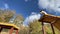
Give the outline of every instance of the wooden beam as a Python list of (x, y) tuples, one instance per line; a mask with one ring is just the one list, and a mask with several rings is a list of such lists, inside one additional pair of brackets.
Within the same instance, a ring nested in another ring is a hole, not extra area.
[(18, 30), (16, 30), (16, 34), (18, 34)]
[(52, 23), (50, 23), (51, 25), (52, 30), (53, 34), (55, 34), (54, 28)]
[(44, 27), (44, 23), (42, 21), (42, 30), (43, 34), (46, 34)]
[(12, 34), (14, 29), (13, 27), (12, 27), (9, 32), (9, 34)]
[(0, 27), (0, 34), (1, 32), (3, 29), (4, 28)]

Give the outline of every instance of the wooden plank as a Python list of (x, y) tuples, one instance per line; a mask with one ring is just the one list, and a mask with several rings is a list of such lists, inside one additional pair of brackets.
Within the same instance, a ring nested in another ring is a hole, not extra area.
[(0, 27), (7, 28), (8, 26), (10, 30), (11, 27), (15, 27), (13, 28), (18, 30), (20, 28), (16, 26), (16, 25), (8, 23), (0, 22)]
[(41, 20), (39, 21), (41, 22), (52, 23), (54, 20), (55, 22), (53, 24), (54, 26), (60, 30), (60, 16), (57, 16), (49, 14), (44, 14), (44, 18), (43, 16)]

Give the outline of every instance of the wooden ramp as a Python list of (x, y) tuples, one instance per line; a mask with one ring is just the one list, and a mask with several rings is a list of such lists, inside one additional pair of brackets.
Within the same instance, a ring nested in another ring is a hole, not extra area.
[(49, 14), (44, 14), (39, 21), (42, 22), (51, 23), (57, 28), (60, 30), (60, 16), (57, 16)]
[(16, 25), (8, 23), (0, 22), (0, 27), (10, 29), (11, 29), (13, 26), (14, 30), (19, 30), (19, 26), (18, 28)]
[(16, 34), (18, 34), (19, 27), (18, 27), (14, 24), (7, 23), (1, 22), (0, 23), (0, 34), (1, 34), (1, 32), (3, 28), (10, 29), (9, 32), (9, 34), (12, 34), (14, 29), (15, 31), (16, 29)]

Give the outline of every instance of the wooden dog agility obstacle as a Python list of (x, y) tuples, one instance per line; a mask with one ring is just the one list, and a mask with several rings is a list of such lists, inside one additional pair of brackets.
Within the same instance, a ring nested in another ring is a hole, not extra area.
[(53, 26), (55, 26), (59, 31), (60, 29), (60, 16), (50, 15), (52, 14), (46, 14), (43, 12), (39, 12), (44, 15), (41, 17), (42, 18), (38, 20), (41, 22), (42, 22), (42, 28), (43, 34), (47, 34), (46, 33), (44, 29), (44, 23), (50, 23), (51, 25), (52, 30), (53, 34), (55, 34)]
[(14, 24), (6, 23), (0, 22), (0, 34), (3, 28), (10, 29), (9, 32), (9, 34), (12, 34), (14, 29), (15, 31), (16, 29), (16, 34), (18, 34), (18, 32), (19, 28), (15, 25)]

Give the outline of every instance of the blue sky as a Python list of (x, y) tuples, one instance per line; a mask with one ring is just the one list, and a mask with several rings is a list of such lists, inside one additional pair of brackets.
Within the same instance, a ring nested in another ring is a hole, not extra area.
[(39, 13), (40, 10), (38, 6), (38, 0), (0, 0), (0, 8), (7, 8), (12, 10), (16, 10), (17, 15), (18, 14), (22, 14), (24, 18), (25, 18), (31, 14), (33, 12)]
[(52, 14), (58, 16), (60, 16), (60, 1), (59, 3), (60, 0), (0, 0), (0, 8), (3, 8), (8, 9), (6, 8), (13, 10), (15, 10), (17, 14), (23, 14), (21, 15), (25, 18), (31, 14), (32, 12), (39, 13), (41, 9), (46, 11), (47, 13)]

